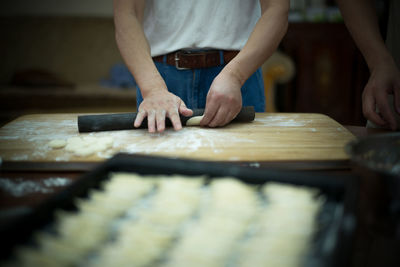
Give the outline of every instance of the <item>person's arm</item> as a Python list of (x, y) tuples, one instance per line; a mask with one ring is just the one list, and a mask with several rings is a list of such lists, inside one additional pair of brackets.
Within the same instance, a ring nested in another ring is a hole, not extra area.
[(207, 96), (205, 113), (201, 123), (202, 126), (216, 127), (226, 125), (237, 115), (241, 108), (242, 104), (241, 88), (247, 79), (273, 54), (287, 30), (288, 22), (289, 0), (260, 0), (261, 9), (262, 15), (255, 26), (248, 40), (243, 48), (240, 52), (232, 61), (228, 63), (220, 73), (214, 80)]
[(165, 128), (165, 117), (169, 117), (175, 129), (179, 131), (182, 127), (178, 113), (188, 116), (192, 114), (191, 110), (187, 108), (181, 99), (169, 92), (165, 83), (158, 71), (152, 59), (149, 44), (143, 31), (142, 23), (145, 4), (145, 0), (114, 0), (114, 17), (116, 41), (121, 54), (128, 68), (133, 75), (141, 91), (144, 100), (139, 107), (137, 116), (133, 126), (137, 127), (140, 126), (144, 118), (147, 117), (148, 123), (148, 131), (153, 132), (157, 131), (162, 132)]
[[(369, 68), (371, 75), (362, 95), (363, 109), (364, 116), (371, 121), (381, 126), (388, 126), (395, 131), (396, 128), (396, 120), (389, 106), (388, 99), (388, 94), (394, 94), (395, 111), (400, 114), (400, 72), (386, 47), (380, 34), (377, 17), (371, 0), (337, 0), (340, 9), (346, 25), (365, 59)], [(380, 113), (375, 112), (377, 107)]]

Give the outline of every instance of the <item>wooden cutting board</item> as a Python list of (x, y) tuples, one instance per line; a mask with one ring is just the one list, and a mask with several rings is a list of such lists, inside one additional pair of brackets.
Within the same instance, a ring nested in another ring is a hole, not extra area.
[[(77, 114), (40, 114), (23, 116), (7, 124), (0, 129), (0, 156), (3, 161), (64, 162), (95, 162), (102, 161), (120, 152), (167, 156), (171, 157), (221, 161), (246, 161), (255, 162), (278, 161), (302, 161), (347, 160), (348, 158), (344, 150), (344, 145), (355, 138), (347, 129), (327, 116), (320, 114), (270, 113), (257, 113), (255, 121), (248, 123), (234, 123), (222, 128), (213, 129), (209, 128), (187, 127), (177, 132), (172, 129), (167, 129), (164, 133), (150, 134), (145, 130), (130, 130), (79, 134), (77, 126)], [(51, 149), (47, 143), (54, 139), (67, 139), (76, 136), (86, 136), (89, 135), (97, 137), (104, 136), (111, 136), (115, 140), (112, 149), (86, 157), (79, 157), (62, 149)]]

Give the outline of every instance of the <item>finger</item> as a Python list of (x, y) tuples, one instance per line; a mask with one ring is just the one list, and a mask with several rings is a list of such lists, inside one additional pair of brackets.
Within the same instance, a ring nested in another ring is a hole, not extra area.
[(146, 112), (141, 110), (141, 111), (138, 112), (134, 122), (134, 127), (140, 127), (143, 121), (146, 116)]
[(236, 117), (240, 110), (237, 112), (231, 112), (226, 116), (225, 117), (225, 121), (221, 123), (223, 124), (220, 126), (224, 126), (228, 124)]
[(219, 106), (213, 103), (206, 105), (205, 112), (204, 110), (203, 118), (200, 122), (200, 126), (208, 126), (209, 124), (213, 119), (217, 113), (219, 108)]
[(227, 114), (229, 113), (226, 109), (222, 108), (220, 108), (217, 112), (213, 119), (208, 125), (210, 127), (216, 127), (223, 126), (226, 120), (227, 120), (231, 121), (228, 119), (226, 119)]
[(379, 109), (379, 111), (382, 115), (383, 119), (388, 123), (390, 128), (393, 130), (397, 129), (396, 128), (396, 121), (394, 115), (389, 106), (390, 105), (386, 94), (382, 94), (377, 96), (377, 105)]
[(193, 112), (191, 109), (187, 108), (184, 102), (182, 100), (181, 103), (179, 107), (179, 113), (185, 116), (190, 116), (194, 113)]
[(148, 132), (153, 133), (155, 132), (155, 112), (154, 110), (150, 110), (148, 113), (147, 119), (148, 123)]
[(157, 131), (159, 132), (163, 132), (165, 129), (165, 123), (166, 111), (164, 110), (160, 110), (156, 112), (156, 119)]
[(179, 114), (177, 109), (173, 109), (168, 112), (168, 116), (171, 121), (172, 124), (174, 128), (174, 130), (178, 130), (182, 129), (182, 125), (180, 119)]
[(383, 126), (387, 123), (376, 113), (375, 108), (376, 110), (375, 101), (375, 100), (373, 96), (371, 94), (365, 93), (365, 90), (363, 96), (363, 102), (362, 100), (363, 106), (363, 113), (366, 118), (376, 124), (382, 126)]
[(226, 105), (220, 107), (218, 111), (216, 116), (214, 118), (210, 123), (210, 127), (224, 126), (231, 122), (237, 115), (240, 111), (241, 108), (241, 104), (237, 105), (225, 104)]
[(242, 107), (241, 103), (240, 105), (236, 106), (236, 108), (231, 108), (229, 113), (228, 111), (228, 113), (226, 117), (225, 115), (225, 120), (222, 124), (222, 126), (226, 125), (232, 121), (239, 113)]

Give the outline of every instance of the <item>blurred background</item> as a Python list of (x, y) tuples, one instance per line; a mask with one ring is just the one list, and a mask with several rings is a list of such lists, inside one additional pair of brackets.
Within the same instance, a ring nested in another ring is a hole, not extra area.
[[(112, 0), (1, 0), (0, 7), (0, 125), (24, 114), (35, 113), (82, 112), (124, 112), (136, 110), (136, 96), (133, 79), (124, 66), (115, 41), (112, 8)], [(368, 68), (346, 29), (334, 0), (291, 0), (290, 22), (288, 31), (281, 44), (278, 52), (263, 66), (268, 104), (267, 112), (302, 112), (323, 113), (346, 125), (365, 125), (361, 109), (361, 94), (369, 75)], [(385, 30), (387, 4), (385, 0), (376, 0), (376, 6), (384, 36)]]

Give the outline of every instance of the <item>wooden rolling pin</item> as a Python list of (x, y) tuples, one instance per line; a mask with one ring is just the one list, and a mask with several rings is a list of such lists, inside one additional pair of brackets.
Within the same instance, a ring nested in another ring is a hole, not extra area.
[[(79, 132), (93, 132), (102, 131), (125, 130), (143, 128), (147, 128), (147, 119), (144, 119), (140, 127), (136, 128), (134, 126), (134, 122), (136, 118), (137, 113), (120, 113), (116, 114), (87, 115), (78, 116), (78, 128)], [(233, 122), (249, 122), (254, 120), (255, 116), (254, 106), (248, 106), (242, 108), (238, 115), (233, 119)], [(182, 125), (186, 125), (186, 121), (193, 117), (198, 116), (202, 116), (204, 113), (204, 109), (194, 109), (192, 116), (187, 117), (180, 115)], [(173, 126), (169, 118), (166, 118), (166, 127)]]

